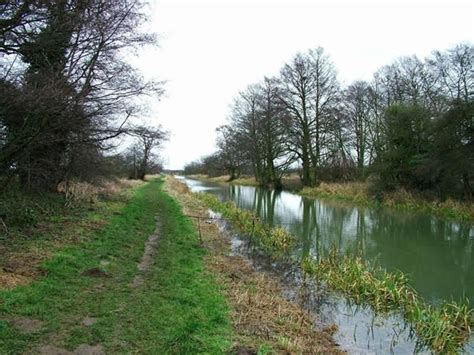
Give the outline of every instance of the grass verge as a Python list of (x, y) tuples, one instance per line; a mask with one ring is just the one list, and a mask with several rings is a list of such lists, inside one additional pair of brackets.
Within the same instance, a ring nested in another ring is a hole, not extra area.
[(215, 212), (220, 213), (226, 219), (242, 234), (250, 236), (254, 242), (273, 255), (277, 256), (281, 256), (289, 251), (295, 240), (293, 236), (285, 229), (280, 227), (271, 227), (267, 224), (261, 222), (259, 218), (253, 213), (247, 210), (243, 210), (236, 207), (235, 203), (231, 202), (222, 203), (216, 196), (208, 194), (194, 193), (195, 197), (204, 203)]
[[(86, 217), (92, 220), (102, 220), (101, 228), (89, 230), (76, 230), (83, 234), (68, 246), (54, 252), (53, 256), (40, 265), (47, 275), (27, 285), (0, 292), (0, 353), (17, 354), (28, 352), (38, 352), (39, 346), (48, 345), (72, 351), (82, 344), (101, 344), (107, 353), (153, 353), (219, 353), (227, 351), (231, 345), (229, 340), (231, 331), (225, 299), (216, 281), (204, 268), (203, 259), (206, 252), (196, 244), (197, 238), (193, 225), (182, 213), (178, 204), (161, 189), (162, 181), (152, 181), (133, 190), (133, 197), (120, 209), (116, 209), (110, 214), (95, 212)], [(144, 242), (154, 230), (156, 215), (161, 221), (160, 240), (154, 263), (141, 286), (134, 288), (129, 285), (137, 271), (137, 264), (143, 254)], [(16, 320), (25, 318), (40, 321), (41, 327), (32, 332), (14, 326)], [(95, 277), (87, 270), (100, 270), (101, 277)], [(92, 325), (84, 325), (84, 318), (95, 319)]]
[[(367, 304), (373, 307), (375, 311), (381, 312), (400, 311), (408, 322), (412, 325), (418, 337), (421, 347), (427, 347), (438, 353), (454, 353), (460, 350), (469, 338), (474, 322), (474, 310), (470, 309), (468, 304), (446, 303), (440, 307), (436, 307), (426, 304), (409, 284), (408, 279), (404, 274), (389, 272), (373, 267), (361, 259), (347, 256), (342, 258), (333, 252), (329, 256), (320, 258), (318, 262), (310, 260), (302, 260), (302, 268), (307, 274), (316, 276), (320, 280), (324, 282), (331, 288), (344, 294), (359, 304)], [(237, 209), (233, 204), (223, 203), (213, 196), (202, 194), (197, 194), (200, 200), (206, 203), (208, 207), (228, 218), (238, 231), (248, 235), (255, 230), (271, 230), (269, 226), (262, 222), (254, 219), (252, 224), (252, 213)], [(289, 247), (292, 237), (286, 230), (283, 234), (263, 232), (253, 234), (267, 250), (276, 251), (273, 256), (281, 255), (280, 251), (285, 250)]]

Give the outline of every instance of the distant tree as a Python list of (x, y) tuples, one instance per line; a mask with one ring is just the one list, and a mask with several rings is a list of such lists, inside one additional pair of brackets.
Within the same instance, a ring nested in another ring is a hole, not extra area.
[(161, 146), (166, 139), (167, 141), (168, 133), (160, 127), (136, 126), (128, 130), (128, 134), (135, 138), (135, 143), (131, 146), (127, 152), (127, 157), (131, 164), (131, 168), (130, 178), (144, 180), (146, 174), (148, 174), (157, 167), (158, 163), (156, 154), (155, 153), (156, 149)]
[(206, 158), (204, 161), (208, 171), (208, 174), (212, 175), (214, 171), (219, 170), (215, 166), (221, 165), (223, 171), (228, 172), (230, 182), (240, 176), (242, 166), (245, 164), (245, 156), (247, 152), (242, 141), (241, 135), (231, 126), (227, 125), (223, 125), (216, 129), (218, 135), (217, 140), (218, 151), (217, 153)]

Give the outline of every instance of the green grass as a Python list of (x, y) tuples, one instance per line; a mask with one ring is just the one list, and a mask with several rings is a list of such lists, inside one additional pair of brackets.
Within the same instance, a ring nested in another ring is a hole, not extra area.
[[(196, 244), (197, 237), (191, 222), (183, 216), (179, 206), (174, 200), (161, 190), (162, 181), (153, 181), (136, 189), (133, 197), (121, 211), (112, 215), (102, 229), (83, 236), (83, 243), (62, 249), (43, 265), (48, 272), (47, 276), (27, 286), (0, 292), (0, 354), (18, 354), (33, 350), (39, 345), (50, 344), (54, 339), (54, 345), (72, 350), (80, 344), (102, 344), (108, 353), (218, 353), (226, 351), (230, 348), (231, 329), (226, 302), (215, 280), (204, 270), (203, 259), (205, 251)], [(136, 272), (145, 241), (155, 228), (155, 218), (158, 214), (162, 227), (158, 250), (154, 263), (142, 286), (135, 288), (128, 287)], [(29, 335), (23, 334), (9, 325), (8, 321), (21, 316), (42, 320), (45, 326), (41, 332)], [(111, 278), (94, 278), (80, 275), (83, 271), (93, 267), (98, 267), (111, 274)], [(87, 316), (97, 318), (97, 322), (89, 327), (81, 326), (81, 320)], [(87, 218), (100, 219), (96, 214)]]

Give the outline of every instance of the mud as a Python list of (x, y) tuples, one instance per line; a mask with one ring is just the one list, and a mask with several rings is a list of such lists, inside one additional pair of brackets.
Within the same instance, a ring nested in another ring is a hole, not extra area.
[(101, 355), (105, 354), (103, 347), (100, 345), (91, 345), (83, 344), (79, 346), (73, 351), (69, 351), (65, 349), (49, 345), (38, 348), (38, 354), (43, 355)]
[(138, 271), (137, 275), (135, 276), (130, 285), (132, 288), (136, 288), (142, 285), (144, 281), (143, 274), (147, 272), (151, 267), (154, 261), (154, 257), (158, 246), (160, 231), (160, 224), (158, 218), (156, 221), (156, 227), (155, 232), (151, 235), (149, 237), (145, 244), (144, 252), (141, 260), (139, 264), (137, 265)]
[(40, 332), (43, 328), (43, 322), (39, 320), (27, 318), (16, 318), (11, 321), (10, 324), (21, 332), (23, 333), (30, 334)]

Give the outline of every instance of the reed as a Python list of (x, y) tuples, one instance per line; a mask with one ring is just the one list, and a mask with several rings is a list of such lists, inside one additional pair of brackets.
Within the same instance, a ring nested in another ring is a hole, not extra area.
[(332, 250), (328, 255), (317, 261), (305, 258), (300, 265), (304, 272), (321, 280), (331, 288), (342, 293), (358, 304), (369, 304), (377, 312), (401, 312), (406, 320), (411, 324), (418, 337), (420, 348), (427, 347), (437, 353), (458, 353), (469, 338), (474, 321), (474, 314), (467, 301), (461, 304), (453, 302), (447, 302), (437, 307), (426, 304), (413, 288), (409, 284), (408, 276), (400, 272), (388, 272), (379, 267), (375, 267), (358, 257), (342, 256)]

